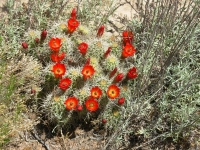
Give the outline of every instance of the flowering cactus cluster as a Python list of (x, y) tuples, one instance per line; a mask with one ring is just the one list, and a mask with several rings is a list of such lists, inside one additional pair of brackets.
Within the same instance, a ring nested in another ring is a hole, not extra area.
[[(45, 41), (48, 29), (43, 31), (40, 38), (35, 38), (35, 43), (42, 43), (44, 46), (46, 41), (48, 43), (46, 48), (48, 51), (50, 60), (50, 64), (43, 70), (49, 70), (44, 73), (51, 76), (57, 80), (57, 82), (54, 86), (53, 91), (42, 101), (42, 110), (50, 121), (63, 124), (67, 124), (73, 112), (77, 112), (83, 119), (89, 113), (96, 113), (103, 119), (101, 123), (105, 123), (110, 119), (106, 116), (109, 114), (106, 107), (109, 106), (109, 108), (117, 106), (122, 107), (126, 101), (131, 98), (131, 91), (129, 81), (136, 78), (138, 76), (136, 67), (133, 64), (136, 50), (132, 44), (133, 40), (133, 33), (127, 30), (122, 33), (122, 42), (117, 42), (115, 37), (104, 37), (105, 26), (101, 25), (96, 32), (94, 29), (90, 31), (77, 20), (76, 9), (73, 9), (70, 17), (65, 26), (59, 24), (62, 30), (58, 35), (53, 34), (48, 40)], [(22, 44), (23, 48), (27, 49), (28, 45), (24, 42)]]

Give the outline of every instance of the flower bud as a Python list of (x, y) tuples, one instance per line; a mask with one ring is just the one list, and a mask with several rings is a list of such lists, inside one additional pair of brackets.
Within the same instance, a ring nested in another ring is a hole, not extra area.
[(89, 57), (86, 61), (85, 65), (89, 65), (90, 63), (90, 59)]
[(78, 111), (80, 111), (84, 108), (83, 107), (82, 105), (78, 105), (77, 108)]
[(73, 8), (72, 12), (71, 13), (71, 17), (72, 19), (76, 19), (76, 8)]
[(34, 40), (37, 45), (40, 41), (39, 38), (35, 38), (35, 40)]
[(26, 42), (22, 42), (22, 46), (25, 50), (26, 49), (28, 48), (28, 44)]
[(107, 51), (104, 53), (104, 57), (107, 58), (107, 57), (110, 53), (111, 51), (111, 47), (109, 47)]
[(30, 93), (34, 95), (36, 92), (36, 90), (31, 88), (31, 89)]
[(110, 73), (109, 78), (112, 78), (115, 74), (117, 72), (117, 68), (114, 68)]
[(108, 121), (106, 119), (102, 119), (102, 123), (104, 124)]
[(47, 33), (46, 29), (42, 31), (41, 34), (41, 41), (44, 41), (46, 39)]
[(104, 32), (104, 27), (105, 29), (104, 25), (101, 25), (98, 30), (97, 35), (97, 37), (101, 37), (102, 36)]
[(123, 73), (119, 73), (114, 79), (114, 82), (120, 82), (123, 78), (124, 77)]
[(120, 98), (118, 101), (118, 105), (123, 105), (125, 101), (125, 99), (124, 98)]

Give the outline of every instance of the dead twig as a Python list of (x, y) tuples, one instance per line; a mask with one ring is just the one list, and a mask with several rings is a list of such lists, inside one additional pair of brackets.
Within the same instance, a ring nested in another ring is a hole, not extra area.
[(33, 131), (30, 131), (33, 137), (40, 143), (41, 143), (46, 150), (50, 150), (48, 145), (46, 145), (46, 143), (40, 139), (36, 133), (36, 131), (34, 127)]
[[(63, 10), (66, 5), (68, 4), (69, 0), (64, 3), (65, 4), (61, 4), (61, 6), (56, 17), (57, 20), (59, 16)], [(61, 2), (63, 3), (63, 1)]]
[(133, 8), (135, 7), (131, 4), (132, 3), (127, 0), (124, 1), (128, 4), (129, 4), (134, 11), (139, 14), (138, 10), (135, 8)]
[(65, 139), (61, 128), (61, 134), (64, 146), (66, 150), (67, 150), (67, 147), (65, 143)]
[(139, 146), (135, 147), (134, 147), (130, 150), (135, 150), (143, 147), (150, 143), (163, 136), (167, 134), (168, 133), (164, 133), (150, 140)]

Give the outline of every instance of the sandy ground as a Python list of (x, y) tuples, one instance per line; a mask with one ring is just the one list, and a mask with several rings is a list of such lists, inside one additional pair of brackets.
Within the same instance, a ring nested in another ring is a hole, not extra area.
[[(116, 15), (130, 19), (136, 14), (134, 10), (133, 12), (133, 8), (132, 10), (130, 5), (126, 3), (125, 5), (124, 2), (125, 4), (125, 0), (116, 0), (116, 2), (120, 2), (118, 3), (122, 4), (116, 11), (115, 14)], [(0, 0), (0, 15), (3, 13), (5, 13), (5, 7), (4, 7), (7, 1), (8, 0)], [(26, 3), (29, 1), (27, 0), (14, 0), (18, 3), (22, 3), (20, 4), (24, 3)], [(133, 3), (134, 0), (129, 0), (130, 3)]]

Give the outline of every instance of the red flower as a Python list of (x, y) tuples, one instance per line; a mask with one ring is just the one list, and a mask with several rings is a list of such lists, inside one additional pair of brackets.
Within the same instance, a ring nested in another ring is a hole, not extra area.
[(72, 12), (71, 13), (71, 17), (72, 19), (76, 19), (76, 8), (73, 8)]
[(115, 69), (111, 71), (109, 77), (110, 78), (112, 78), (115, 74), (117, 72), (117, 68), (113, 68)]
[(66, 108), (66, 109), (70, 110), (74, 110), (72, 109), (76, 110), (78, 103), (78, 99), (75, 97), (68, 97), (65, 101), (64, 103)]
[(133, 33), (130, 31), (126, 31), (128, 30), (124, 31), (122, 34), (123, 38), (123, 42), (125, 46), (126, 44), (127, 43), (131, 43), (133, 39)]
[(101, 37), (102, 36), (104, 32), (104, 27), (105, 29), (104, 25), (101, 25), (98, 30), (97, 35), (97, 37)]
[(59, 78), (63, 76), (61, 75), (64, 75), (66, 71), (66, 69), (65, 65), (60, 63), (56, 63), (53, 67), (52, 71), (54, 74), (56, 78)]
[(82, 42), (78, 47), (79, 50), (82, 55), (85, 55), (87, 51), (88, 47), (88, 44), (84, 42)]
[(93, 87), (92, 87), (91, 91), (90, 89), (91, 95), (92, 97), (97, 99), (100, 98), (101, 94), (102, 96), (102, 90), (97, 86)]
[(111, 51), (111, 47), (109, 47), (107, 51), (104, 53), (104, 57), (107, 58), (107, 57), (110, 53)]
[(93, 67), (94, 66), (88, 65), (84, 65), (84, 66), (81, 73), (82, 73), (85, 80), (88, 78), (89, 78), (93, 75), (95, 71)]
[(41, 41), (44, 41), (46, 39), (47, 33), (46, 29), (42, 31), (41, 34)]
[(71, 33), (73, 33), (79, 25), (79, 21), (75, 20), (77, 19), (70, 18), (68, 21), (68, 25), (67, 29), (68, 27), (68, 32)]
[(129, 79), (133, 79), (137, 77), (138, 76), (137, 72), (136, 67), (134, 67), (130, 69), (127, 74), (127, 78)]
[(55, 62), (59, 62), (63, 60), (65, 56), (65, 53), (63, 52), (60, 54), (56, 53), (52, 53), (50, 56), (52, 61)]
[(65, 79), (61, 79), (58, 86), (59, 86), (60, 89), (64, 90), (68, 89), (68, 88), (71, 84), (72, 83), (71, 79), (67, 78), (63, 78)]
[(92, 112), (92, 111), (96, 111), (98, 108), (99, 107), (99, 103), (94, 99), (90, 98), (91, 99), (87, 99), (85, 103), (87, 110), (88, 110)]
[(58, 52), (61, 46), (62, 46), (61, 41), (61, 39), (59, 38), (51, 38), (48, 44), (49, 44), (50, 49), (55, 52)]
[(119, 73), (114, 79), (114, 82), (119, 82), (123, 79), (124, 75), (123, 73)]
[(129, 43), (126, 43), (126, 46), (123, 47), (122, 56), (124, 58), (126, 58), (130, 56), (134, 56), (133, 55), (136, 51), (134, 47)]
[(26, 42), (22, 42), (22, 46), (25, 50), (26, 49), (28, 48), (28, 44)]
[(119, 87), (113, 84), (114, 85), (111, 85), (108, 87), (107, 94), (110, 99), (113, 99), (118, 97), (120, 93), (120, 91)]
[(124, 104), (125, 100), (125, 98), (120, 98), (118, 101), (118, 105), (120, 105)]

